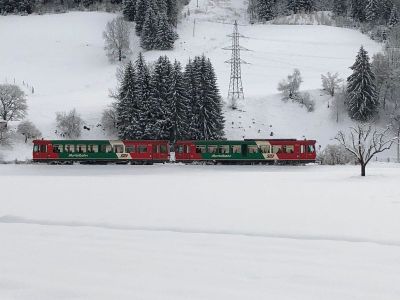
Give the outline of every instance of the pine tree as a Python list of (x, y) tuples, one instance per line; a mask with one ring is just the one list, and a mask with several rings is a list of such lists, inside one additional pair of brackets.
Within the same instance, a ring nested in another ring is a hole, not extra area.
[(138, 36), (139, 35), (140, 36), (142, 31), (143, 25), (145, 21), (146, 13), (149, 7), (149, 0), (137, 0), (136, 7), (136, 14), (135, 19), (136, 25), (135, 29)]
[(392, 11), (394, 4), (392, 0), (380, 0), (382, 1), (378, 1), (379, 16), (381, 21), (382, 21), (382, 24), (388, 24)]
[(124, 0), (123, 3), (123, 13), (125, 20), (132, 22), (135, 21), (136, 13), (136, 0)]
[(136, 73), (137, 88), (136, 92), (136, 96), (140, 105), (140, 116), (139, 116), (141, 127), (141, 134), (140, 139), (151, 139), (151, 127), (153, 123), (152, 116), (150, 109), (151, 105), (150, 85), (151, 77), (149, 69), (141, 52), (138, 57), (135, 63)]
[(168, 0), (166, 1), (167, 7), (167, 13), (168, 19), (170, 24), (175, 27), (177, 26), (178, 18), (178, 5), (177, 0)]
[(378, 0), (368, 0), (368, 2), (366, 8), (366, 21), (373, 23), (375, 23), (379, 18), (379, 11)]
[(172, 95), (171, 85), (172, 65), (167, 56), (161, 56), (155, 64), (150, 83), (151, 93), (150, 108), (152, 120), (153, 123), (149, 131), (151, 132), (152, 139), (170, 139), (170, 131), (172, 126), (171, 119), (171, 93)]
[(272, 20), (275, 16), (274, 10), (275, 0), (257, 0), (257, 5), (256, 9), (257, 9), (258, 20), (262, 22), (268, 21)]
[(155, 13), (154, 12), (152, 8), (153, 7), (149, 7), (146, 12), (145, 22), (144, 23), (142, 28), (141, 37), (141, 47), (146, 50), (150, 50), (155, 48), (158, 30), (158, 24)]
[(392, 10), (390, 17), (389, 22), (388, 24), (391, 29), (399, 23), (399, 15), (396, 4), (395, 6), (394, 4)]
[(363, 122), (372, 119), (377, 113), (379, 104), (375, 84), (375, 76), (372, 72), (368, 54), (363, 47), (361, 47), (354, 64), (351, 68), (353, 70), (353, 74), (347, 79), (348, 83), (347, 90), (348, 97), (347, 102), (349, 114), (352, 119)]
[(199, 92), (198, 94), (200, 78), (197, 71), (198, 66), (197, 65), (198, 57), (194, 61), (190, 60), (185, 67), (184, 76), (185, 85), (188, 92), (187, 96), (188, 98), (189, 104), (191, 108), (188, 126), (188, 139), (197, 139), (200, 135), (197, 124), (199, 124), (198, 115), (199, 117)]
[(351, 0), (351, 14), (352, 18), (358, 21), (363, 22), (366, 20), (366, 5), (365, 0)]
[(334, 0), (333, 7), (333, 13), (337, 16), (346, 16), (347, 12), (347, 0)]
[(135, 71), (132, 63), (130, 61), (125, 68), (124, 73), (118, 95), (116, 108), (118, 121), (117, 124), (120, 139), (131, 139), (136, 137), (136, 132), (138, 128), (136, 97), (137, 84), (136, 79)]
[(186, 139), (190, 138), (190, 128), (191, 108), (187, 88), (181, 66), (179, 62), (175, 61), (172, 69), (171, 80), (171, 89), (172, 93), (170, 97), (171, 105), (171, 129), (170, 140), (173, 142), (180, 139)]
[(211, 62), (203, 56), (201, 57), (196, 57), (193, 62), (193, 75), (194, 80), (198, 80), (196, 92), (196, 101), (194, 104), (193, 111), (195, 123), (191, 126), (194, 128), (195, 139), (202, 140), (214, 140), (223, 138), (224, 134), (223, 130), (224, 126), (224, 121), (222, 113), (222, 100), (216, 82), (216, 77)]
[(161, 14), (158, 19), (156, 31), (153, 46), (154, 49), (163, 50), (168, 50), (173, 48), (175, 39), (175, 34), (172, 28), (167, 19), (167, 18), (166, 14)]

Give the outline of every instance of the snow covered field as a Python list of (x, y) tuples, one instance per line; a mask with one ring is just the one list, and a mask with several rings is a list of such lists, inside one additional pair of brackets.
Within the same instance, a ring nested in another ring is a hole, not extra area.
[(397, 187), (400, 179), (399, 165), (376, 164), (369, 168), (369, 177), (360, 179), (358, 167), (321, 167), (209, 166), (162, 165), (148, 166), (52, 166), (0, 165), (0, 235), (2, 240), (0, 250), (0, 299), (7, 299), (217, 299), (399, 299), (400, 255), (400, 193)]

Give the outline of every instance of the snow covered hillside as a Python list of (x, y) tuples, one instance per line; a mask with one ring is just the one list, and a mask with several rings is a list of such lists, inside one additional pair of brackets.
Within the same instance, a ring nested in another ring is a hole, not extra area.
[[(354, 30), (324, 26), (248, 25), (246, 18), (246, 0), (200, 0), (198, 9), (192, 0), (178, 29), (180, 37), (173, 51), (151, 51), (144, 54), (149, 62), (164, 54), (185, 64), (190, 57), (203, 54), (211, 58), (216, 70), (222, 95), (226, 97), (229, 83), (230, 66), (224, 62), (230, 58), (230, 51), (221, 49), (231, 43), (228, 36), (233, 29), (230, 23), (236, 19), (243, 25), (239, 29), (247, 38), (242, 40), (242, 45), (252, 51), (242, 53), (242, 57), (251, 64), (243, 66), (243, 81), (246, 100), (235, 113), (227, 110), (226, 116), (227, 122), (226, 131), (229, 138), (267, 137), (273, 130), (275, 137), (316, 138), (324, 147), (336, 133), (338, 126), (329, 116), (331, 111), (327, 108), (327, 97), (320, 97), (321, 74), (328, 72), (339, 72), (342, 77), (347, 77), (360, 45), (364, 45), (371, 55), (380, 50), (381, 46)], [(117, 66), (109, 63), (104, 52), (102, 35), (106, 22), (114, 18), (113, 14), (93, 12), (76, 12), (64, 14), (36, 16), (0, 16), (0, 36), (4, 42), (0, 46), (0, 81), (26, 83), (25, 91), (29, 94), (29, 119), (35, 123), (47, 138), (55, 138), (55, 112), (65, 111), (76, 107), (86, 121), (88, 126), (94, 128), (100, 119), (102, 109), (113, 100), (108, 97), (109, 90), (116, 86), (115, 74)], [(304, 79), (303, 90), (311, 90), (317, 103), (315, 112), (309, 113), (295, 104), (283, 104), (277, 94), (277, 83), (294, 70), (299, 67)], [(85, 132), (85, 138), (105, 138), (100, 130)], [(132, 36), (133, 60), (139, 50), (137, 37)], [(347, 120), (338, 127), (348, 127)], [(31, 87), (35, 88), (35, 94), (30, 94)]]
[(62, 166), (0, 165), (0, 237), (0, 299), (6, 299), (216, 299), (330, 299), (399, 300), (400, 248), (400, 194), (397, 188), (400, 178), (399, 165), (377, 164), (370, 167), (368, 178), (358, 177), (358, 166), (334, 167), (196, 166), (174, 165), (141, 166)]

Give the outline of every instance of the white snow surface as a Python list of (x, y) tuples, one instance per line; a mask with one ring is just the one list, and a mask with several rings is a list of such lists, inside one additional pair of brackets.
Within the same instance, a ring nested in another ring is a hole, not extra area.
[[(242, 58), (251, 64), (244, 65), (242, 70), (245, 101), (240, 104), (240, 109), (233, 112), (226, 107), (226, 132), (228, 138), (267, 138), (272, 131), (277, 138), (302, 138), (317, 139), (323, 148), (336, 134), (338, 129), (346, 128), (352, 123), (345, 117), (338, 126), (331, 116), (332, 109), (328, 109), (328, 96), (321, 96), (321, 74), (338, 72), (345, 79), (351, 72), (351, 66), (361, 45), (365, 47), (371, 56), (383, 47), (355, 30), (325, 26), (289, 25), (249, 25), (246, 16), (246, 0), (199, 0), (199, 9), (196, 1), (191, 1), (178, 27), (179, 38), (173, 51), (150, 51), (145, 53), (146, 58), (151, 64), (162, 54), (181, 61), (184, 66), (190, 57), (204, 54), (211, 59), (216, 71), (221, 94), (226, 97), (229, 85), (230, 66), (224, 62), (230, 58), (230, 51), (221, 49), (231, 45), (228, 35), (233, 31), (232, 21), (238, 19), (241, 33), (248, 38), (241, 39), (241, 44), (252, 51), (242, 53)], [(4, 42), (0, 44), (0, 82), (23, 84), (28, 96), (29, 118), (38, 126), (46, 138), (55, 138), (55, 113), (76, 108), (82, 115), (91, 131), (84, 131), (84, 139), (109, 138), (95, 126), (100, 122), (102, 110), (113, 101), (109, 96), (109, 89), (116, 88), (116, 64), (110, 64), (105, 55), (102, 34), (106, 23), (116, 15), (97, 12), (72, 12), (54, 15), (0, 16), (0, 36)], [(303, 76), (302, 90), (310, 92), (316, 102), (316, 112), (310, 113), (296, 104), (282, 102), (277, 92), (277, 84), (295, 68), (299, 68)], [(28, 147), (23, 151), (5, 151), (5, 160), (22, 159), (30, 156)], [(138, 38), (132, 34), (133, 61), (140, 50)], [(35, 94), (31, 94), (31, 87), (35, 88)]]
[(374, 164), (368, 169), (369, 177), (359, 178), (359, 168), (355, 166), (335, 167), (307, 166), (301, 167), (156, 165), (152, 166), (88, 166), (0, 165), (0, 299), (276, 299), (374, 299), (397, 300), (400, 296), (398, 281), (400, 274), (400, 220), (399, 165)]

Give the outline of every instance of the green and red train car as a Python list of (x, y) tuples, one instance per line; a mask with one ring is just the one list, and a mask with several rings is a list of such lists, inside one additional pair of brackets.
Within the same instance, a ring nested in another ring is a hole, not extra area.
[[(140, 164), (169, 162), (171, 159), (177, 162), (206, 162), (238, 164), (243, 163), (301, 163), (316, 162), (315, 140), (277, 139), (267, 139), (265, 140), (250, 140), (232, 141), (228, 140), (210, 141), (178, 141), (172, 145), (166, 140), (43, 140), (34, 140), (33, 157), (34, 162), (61, 163), (81, 162), (86, 163), (136, 163)], [(170, 152), (175, 153), (173, 157)]]

